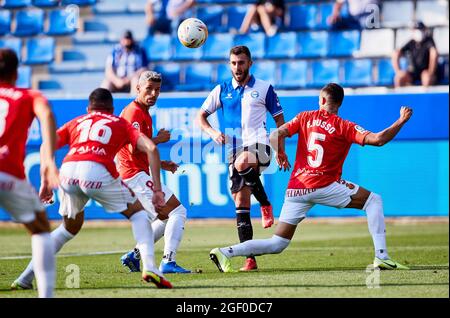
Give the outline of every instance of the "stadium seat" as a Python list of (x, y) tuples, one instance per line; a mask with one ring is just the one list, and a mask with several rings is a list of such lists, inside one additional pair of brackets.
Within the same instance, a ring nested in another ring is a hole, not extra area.
[(27, 64), (46, 64), (51, 62), (54, 60), (55, 40), (56, 39), (48, 37), (50, 38), (32, 38), (27, 40), (26, 47), (27, 52), (25, 62)]
[(286, 32), (284, 33), (279, 33), (267, 39), (267, 43), (266, 58), (292, 58), (296, 56), (297, 50), (297, 40), (295, 32)]
[(312, 61), (312, 82), (307, 86), (314, 87), (321, 87), (331, 82), (339, 83), (339, 60), (321, 60), (319, 61)]
[(172, 44), (174, 48), (174, 52), (172, 56), (173, 60), (181, 61), (182, 60), (200, 60), (203, 54), (203, 47), (198, 48), (194, 49), (183, 46), (177, 38), (173, 38), (172, 40)]
[(307, 83), (307, 67), (308, 65), (306, 61), (297, 60), (297, 61), (284, 62), (279, 64), (279, 69), (280, 67), (281, 73), (280, 80), (275, 84), (277, 89), (297, 89), (304, 88)]
[(47, 8), (54, 7), (58, 6), (60, 1), (61, 0), (33, 0), (33, 5), (37, 7)]
[(307, 5), (293, 5), (289, 7), (289, 20), (288, 29), (291, 30), (312, 29), (316, 28), (319, 24), (318, 19), (318, 7), (312, 3)]
[(328, 56), (334, 57), (341, 56), (350, 56), (359, 49), (360, 39), (360, 33), (356, 29), (352, 31), (330, 32), (329, 37), (328, 52)]
[(372, 59), (365, 59), (357, 60), (351, 59), (353, 60), (348, 60), (344, 62), (344, 85), (352, 87), (365, 86), (369, 86), (373, 84), (372, 77)]
[(273, 85), (275, 85), (276, 81), (276, 63), (273, 61), (258, 61), (253, 64), (253, 65), (250, 71), (256, 78), (266, 81)]
[(233, 35), (228, 33), (216, 33), (210, 35), (203, 47), (203, 60), (227, 60), (229, 56), (229, 51), (233, 44)]
[(22, 45), (22, 40), (18, 38), (0, 38), (0, 47), (3, 48), (9, 48), (15, 51), (19, 59), (20, 61), (21, 59), (22, 53), (21, 55)]
[(79, 96), (87, 96), (91, 93), (94, 88), (99, 87), (104, 78), (104, 72), (79, 72), (75, 73), (51, 74), (50, 80), (43, 80), (39, 81), (38, 88), (46, 93), (45, 91), (54, 92), (59, 92), (61, 95), (69, 97), (72, 95)]
[(2, 5), (1, 6), (2, 8), (9, 9), (13, 9), (24, 8), (31, 5), (31, 0), (4, 0)]
[[(103, 1), (98, 3), (94, 6), (93, 7), (92, 11), (97, 14), (107, 14), (122, 13), (126, 13), (128, 9), (128, 5), (127, 1), (111, 1), (103, 2)], [(142, 10), (140, 11), (144, 12), (145, 6), (145, 4), (142, 4)]]
[(31, 88), (31, 74), (32, 72), (31, 67), (27, 66), (20, 66), (18, 69), (18, 79), (16, 83), (16, 86), (22, 88)]
[(166, 34), (156, 34), (152, 36), (145, 39), (142, 43), (142, 45), (146, 52), (147, 56), (150, 61), (165, 61), (170, 59), (172, 54), (171, 43), (172, 40), (170, 35)]
[(208, 63), (196, 63), (194, 64), (190, 64), (186, 67), (184, 84), (177, 85), (176, 88), (177, 91), (194, 91), (209, 90), (212, 84), (211, 81), (211, 75), (213, 72), (212, 64)]
[(93, 45), (87, 44), (89, 45), (77, 45), (74, 49), (68, 50), (63, 50), (63, 61), (84, 61), (87, 68), (92, 69), (99, 70), (104, 69), (107, 59), (113, 49), (113, 45), (109, 44), (99, 44)]
[(155, 71), (162, 74), (163, 81), (162, 82), (162, 90), (164, 91), (168, 91), (173, 90), (176, 86), (180, 84), (180, 64), (176, 63), (165, 63), (163, 64), (159, 64), (155, 66), (154, 71)]
[(217, 68), (217, 78), (216, 80), (217, 84), (230, 80), (232, 76), (230, 68), (231, 67), (227, 64), (219, 64)]
[(433, 33), (433, 37), (439, 54), (444, 55), (448, 55), (449, 53), (449, 27), (447, 26), (445, 27), (439, 27), (434, 29)]
[(299, 33), (297, 38), (298, 44), (298, 52), (296, 57), (300, 58), (319, 57), (326, 57), (328, 50), (328, 31), (312, 31), (310, 32), (305, 32)]
[[(409, 26), (414, 16), (414, 1), (384, 1), (382, 8), (382, 26), (388, 28), (392, 28), (405, 27)], [(401, 12), (401, 14), (398, 13)]]
[(243, 35), (235, 35), (234, 40), (234, 45), (244, 45), (248, 47), (251, 53), (252, 57), (256, 59), (260, 59), (264, 58), (265, 54), (265, 40), (266, 38), (264, 33), (260, 32), (261, 33), (251, 33)]
[(437, 72), (439, 84), (444, 85), (448, 85), (449, 83), (449, 57), (444, 57), (440, 56), (438, 60), (438, 70)]
[[(363, 30), (361, 33), (361, 42), (359, 51), (355, 51), (353, 55), (356, 57), (374, 57), (391, 56), (394, 49), (394, 31), (391, 29), (371, 29), (369, 30)], [(382, 45), (379, 44), (382, 43)]]
[(412, 39), (412, 33), (410, 28), (406, 29), (397, 29), (395, 39), (395, 49), (400, 49)]
[(243, 20), (247, 12), (248, 8), (247, 6), (229, 6), (227, 9), (227, 30), (239, 30), (241, 26)]
[(391, 86), (394, 84), (394, 80), (395, 72), (393, 68), (392, 63), (390, 59), (380, 59), (378, 63), (378, 75), (376, 83), (377, 85), (386, 86)]
[(449, 2), (445, 0), (436, 0), (434, 1), (417, 1), (416, 12), (416, 20), (420, 20), (427, 26), (433, 26), (448, 25), (449, 21), (448, 15), (449, 9)]
[(104, 32), (107, 36), (109, 41), (119, 41), (124, 31), (128, 30), (132, 31), (133, 35), (136, 40), (141, 41), (145, 39), (147, 35), (147, 29), (145, 26), (145, 14), (120, 14), (104, 15), (98, 14), (93, 18), (84, 22), (84, 32)]
[(39, 34), (43, 31), (44, 17), (44, 10), (28, 10), (26, 11), (21, 11), (17, 12), (16, 17), (16, 23), (17, 23), (15, 31), (12, 33), (16, 36), (33, 36)]
[(11, 25), (11, 11), (5, 10), (0, 10), (0, 36), (10, 33)]
[(57, 36), (74, 34), (77, 30), (78, 24), (79, 23), (77, 15), (75, 15), (69, 11), (63, 10), (54, 10), (49, 13), (49, 28), (47, 32), (48, 35)]
[(68, 5), (73, 4), (80, 6), (90, 6), (96, 4), (97, 0), (62, 0), (62, 4), (64, 5)]
[(208, 29), (209, 33), (224, 31), (224, 28), (222, 27), (223, 7), (220, 5), (208, 5), (210, 6), (200, 7), (197, 10), (197, 17), (205, 23)]
[(332, 3), (323, 3), (319, 5), (320, 15), (320, 21), (317, 25), (317, 28), (322, 29), (328, 29), (331, 27), (330, 26), (327, 21), (328, 17), (332, 14), (334, 4)]

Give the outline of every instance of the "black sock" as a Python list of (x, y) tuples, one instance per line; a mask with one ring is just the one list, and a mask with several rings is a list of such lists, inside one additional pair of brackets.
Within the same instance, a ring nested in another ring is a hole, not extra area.
[(244, 179), (246, 185), (252, 188), (252, 192), (255, 197), (262, 206), (266, 206), (270, 205), (268, 198), (260, 179), (258, 174), (253, 168), (249, 167), (243, 171), (238, 172), (240, 176)]
[[(253, 237), (253, 230), (251, 222), (250, 213), (250, 209), (248, 208), (242, 208), (238, 207), (237, 209), (236, 207), (236, 216), (238, 233), (239, 239), (241, 243), (252, 239)], [(250, 258), (255, 259), (255, 257), (253, 256), (249, 256), (246, 258)]]

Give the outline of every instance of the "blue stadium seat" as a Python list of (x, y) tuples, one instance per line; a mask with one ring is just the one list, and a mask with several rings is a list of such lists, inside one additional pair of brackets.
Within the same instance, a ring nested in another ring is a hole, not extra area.
[(439, 84), (444, 85), (448, 85), (449, 83), (449, 57), (444, 57), (440, 56), (438, 62), (438, 78)]
[(99, 87), (104, 77), (104, 72), (77, 72), (75, 73), (71, 73), (51, 74), (51, 78), (48, 80), (41, 80), (38, 85), (38, 89), (42, 90), (47, 93), (50, 93), (51, 91), (56, 92), (63, 95), (70, 96), (76, 94), (77, 97), (81, 96), (86, 97), (94, 88)]
[(46, 8), (55, 7), (59, 5), (60, 0), (33, 0), (33, 5), (39, 7)]
[(31, 76), (32, 72), (31, 67), (27, 66), (20, 66), (18, 69), (18, 79), (16, 83), (16, 86), (20, 88), (31, 88)]
[(11, 25), (11, 11), (5, 10), (0, 10), (0, 36), (10, 33)]
[(97, 70), (104, 69), (108, 56), (110, 55), (113, 49), (113, 46), (109, 44), (98, 44), (94, 45), (88, 44), (86, 45), (77, 45), (74, 49), (68, 50), (63, 50), (63, 61), (81, 61), (85, 63), (86, 68), (93, 70)]
[(267, 41), (267, 47), (266, 58), (294, 58), (297, 52), (297, 40), (295, 32), (286, 32), (284, 33), (279, 33), (272, 37), (269, 37)]
[(251, 33), (243, 35), (235, 35), (234, 40), (234, 45), (244, 45), (248, 47), (251, 53), (252, 57), (252, 58), (259, 59), (264, 58), (265, 54), (265, 40), (266, 38), (264, 33), (260, 32), (261, 33)]
[(164, 91), (168, 91), (173, 90), (176, 86), (180, 84), (180, 64), (176, 63), (166, 63), (162, 64), (159, 64), (155, 66), (154, 71), (155, 71), (162, 74), (162, 90)]
[(233, 35), (226, 33), (217, 33), (215, 34), (211, 34), (207, 40), (203, 47), (203, 59), (208, 60), (227, 60), (229, 56), (229, 51), (233, 44)]
[(293, 5), (289, 7), (289, 11), (290, 21), (287, 29), (293, 30), (306, 29), (315, 29), (318, 25), (318, 9), (317, 5), (311, 4), (306, 5)]
[(299, 33), (297, 38), (298, 44), (298, 52), (296, 57), (300, 58), (319, 57), (326, 57), (328, 50), (328, 31), (311, 31), (309, 32), (305, 32)]
[(360, 33), (356, 30), (352, 31), (330, 32), (329, 38), (329, 50), (328, 55), (333, 57), (342, 56), (351, 56), (355, 51), (359, 50), (360, 44)]
[(43, 31), (44, 17), (44, 10), (29, 10), (27, 11), (21, 11), (17, 12), (16, 17), (16, 24), (17, 22), (16, 28), (13, 34), (16, 36), (33, 36), (38, 34)]
[(18, 38), (0, 38), (0, 47), (3, 48), (9, 48), (15, 51), (19, 59), (20, 60), (21, 60), (22, 40)]
[(328, 17), (332, 14), (334, 4), (332, 3), (323, 3), (319, 5), (320, 17), (320, 21), (317, 26), (317, 28), (322, 29), (328, 29), (331, 27), (330, 26), (327, 21)]
[(365, 59), (355, 60), (351, 59), (353, 60), (348, 60), (344, 62), (344, 85), (352, 87), (365, 86), (369, 86), (373, 84), (372, 78), (372, 74), (373, 64), (371, 59)]
[(26, 58), (24, 62), (27, 64), (46, 64), (51, 62), (54, 60), (55, 40), (56, 39), (48, 37), (50, 38), (32, 38), (28, 40), (26, 44), (27, 52)]
[(224, 31), (224, 29), (222, 26), (223, 7), (220, 5), (208, 5), (210, 6), (201, 7), (197, 9), (197, 17), (204, 22), (207, 26), (209, 33)]
[(254, 75), (257, 78), (268, 82), (273, 85), (276, 83), (276, 63), (273, 61), (257, 61), (257, 62), (253, 64), (252, 68), (250, 69), (250, 73)]
[(31, 5), (31, 0), (4, 0), (3, 3), (4, 4), (0, 7), (7, 9), (12, 9), (23, 8)]
[(321, 60), (312, 62), (312, 70), (313, 76), (312, 83), (307, 86), (316, 87), (321, 87), (331, 82), (339, 83), (339, 60)]
[(194, 64), (190, 64), (186, 67), (184, 84), (177, 85), (176, 88), (177, 91), (198, 91), (210, 89), (212, 85), (211, 80), (211, 76), (213, 69), (212, 64), (208, 63), (196, 63)]
[(394, 69), (392, 65), (391, 59), (380, 59), (378, 63), (378, 78), (376, 82), (377, 85), (386, 86), (392, 86), (394, 83), (394, 79), (395, 73)]
[(165, 61), (170, 59), (172, 54), (171, 43), (172, 40), (170, 35), (166, 34), (156, 34), (152, 36), (145, 39), (142, 43), (142, 45), (146, 52), (147, 56), (150, 61)]
[(81, 6), (89, 6), (93, 5), (98, 1), (96, 0), (62, 0), (62, 4), (64, 5), (68, 5), (73, 4)]
[(232, 76), (230, 68), (231, 67), (227, 64), (219, 64), (217, 68), (217, 81), (216, 79), (217, 84), (230, 80)]
[(281, 71), (280, 79), (276, 85), (276, 88), (283, 89), (297, 89), (305, 87), (307, 84), (307, 67), (308, 65), (306, 61), (297, 60), (297, 61), (284, 62), (279, 64), (279, 67)]
[(192, 49), (194, 48), (188, 48), (182, 45), (178, 39), (176, 38), (171, 39), (173, 40), (172, 44), (174, 48), (174, 53), (172, 56), (173, 60), (181, 61), (182, 60), (198, 60), (202, 57), (203, 53), (203, 47)]
[(47, 34), (54, 36), (67, 35), (74, 34), (77, 30), (78, 22), (78, 17), (69, 11), (63, 10), (52, 10), (49, 15), (49, 28)]
[(229, 6), (227, 10), (227, 18), (228, 16), (227, 23), (227, 28), (228, 30), (232, 29), (239, 30), (241, 26), (243, 20), (247, 12), (248, 8), (247, 6)]

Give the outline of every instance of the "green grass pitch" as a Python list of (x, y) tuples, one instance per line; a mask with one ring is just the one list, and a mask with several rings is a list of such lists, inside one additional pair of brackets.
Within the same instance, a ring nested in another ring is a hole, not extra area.
[[(130, 224), (88, 222), (78, 236), (64, 247), (57, 258), (57, 276), (56, 297), (135, 297), (164, 298), (171, 297), (204, 298), (208, 297), (219, 298), (275, 297), (279, 298), (316, 297), (398, 297), (402, 298), (419, 297), (449, 297), (449, 233), (448, 218), (443, 218), (442, 222), (388, 222), (387, 227), (389, 253), (391, 257), (410, 266), (411, 271), (383, 271), (379, 273), (379, 288), (368, 288), (366, 284), (373, 272), (366, 272), (366, 267), (373, 259), (372, 242), (364, 219), (355, 222), (339, 221), (333, 223), (308, 219), (300, 225), (290, 246), (281, 254), (258, 257), (259, 271), (249, 273), (220, 273), (209, 259), (209, 252), (212, 248), (237, 243), (237, 234), (233, 221), (226, 222), (188, 221), (184, 237), (177, 258), (179, 264), (191, 269), (201, 269), (202, 273), (182, 275), (170, 274), (165, 276), (174, 284), (174, 290), (158, 290), (153, 285), (141, 281), (139, 273), (129, 273), (121, 266), (119, 259), (123, 252), (133, 247), (133, 241)], [(37, 290), (23, 291), (10, 291), (9, 286), (25, 267), (29, 260), (31, 242), (24, 229), (8, 225), (0, 225), (0, 297), (37, 297)], [(272, 235), (273, 229), (262, 230), (259, 220), (254, 219), (255, 238), (265, 238)], [(72, 281), (71, 263), (79, 267), (79, 288), (67, 288)], [(159, 264), (163, 245), (161, 240), (156, 246), (156, 259)], [(233, 258), (233, 266), (237, 269), (243, 264), (244, 258)]]

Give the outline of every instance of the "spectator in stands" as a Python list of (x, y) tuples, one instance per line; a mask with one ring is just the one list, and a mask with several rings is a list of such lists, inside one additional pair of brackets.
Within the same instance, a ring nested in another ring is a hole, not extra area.
[[(395, 72), (395, 87), (398, 87), (411, 85), (415, 82), (420, 81), (423, 86), (427, 87), (434, 84), (436, 81), (436, 75), (438, 60), (438, 54), (435, 43), (429, 30), (422, 22), (416, 22), (413, 28), (412, 33), (413, 38), (399, 50), (394, 51), (392, 58), (392, 62)], [(406, 56), (408, 63), (407, 71), (400, 68), (400, 57)]]
[(168, 0), (147, 0), (146, 7), (145, 5), (146, 20), (148, 27), (148, 35), (150, 36), (157, 32), (171, 34), (171, 21), (167, 18), (166, 11)]
[(123, 35), (118, 45), (113, 50), (107, 59), (105, 73), (105, 79), (101, 86), (113, 92), (126, 92), (135, 93), (136, 86), (141, 73), (147, 69), (148, 64), (148, 60), (145, 52), (134, 39), (131, 31), (127, 30)]
[(252, 25), (256, 25), (260, 24), (263, 28), (266, 34), (270, 37), (276, 34), (278, 30), (284, 23), (284, 19), (285, 9), (284, 0), (259, 0), (254, 4), (250, 5), (249, 9), (243, 21), (240, 30), (240, 34), (246, 34)]
[(176, 34), (179, 24), (185, 19), (192, 17), (193, 13), (191, 9), (195, 4), (195, 0), (168, 0), (166, 11), (168, 19), (170, 19), (171, 23), (172, 33)]
[[(363, 29), (376, 27), (379, 21), (374, 21), (374, 19), (379, 19), (379, 0), (336, 0), (332, 13), (328, 18), (328, 22), (331, 26), (331, 29), (339, 30), (346, 29)], [(347, 16), (343, 16), (342, 12), (345, 2), (347, 2), (349, 15)], [(374, 14), (376, 10), (378, 14)]]

